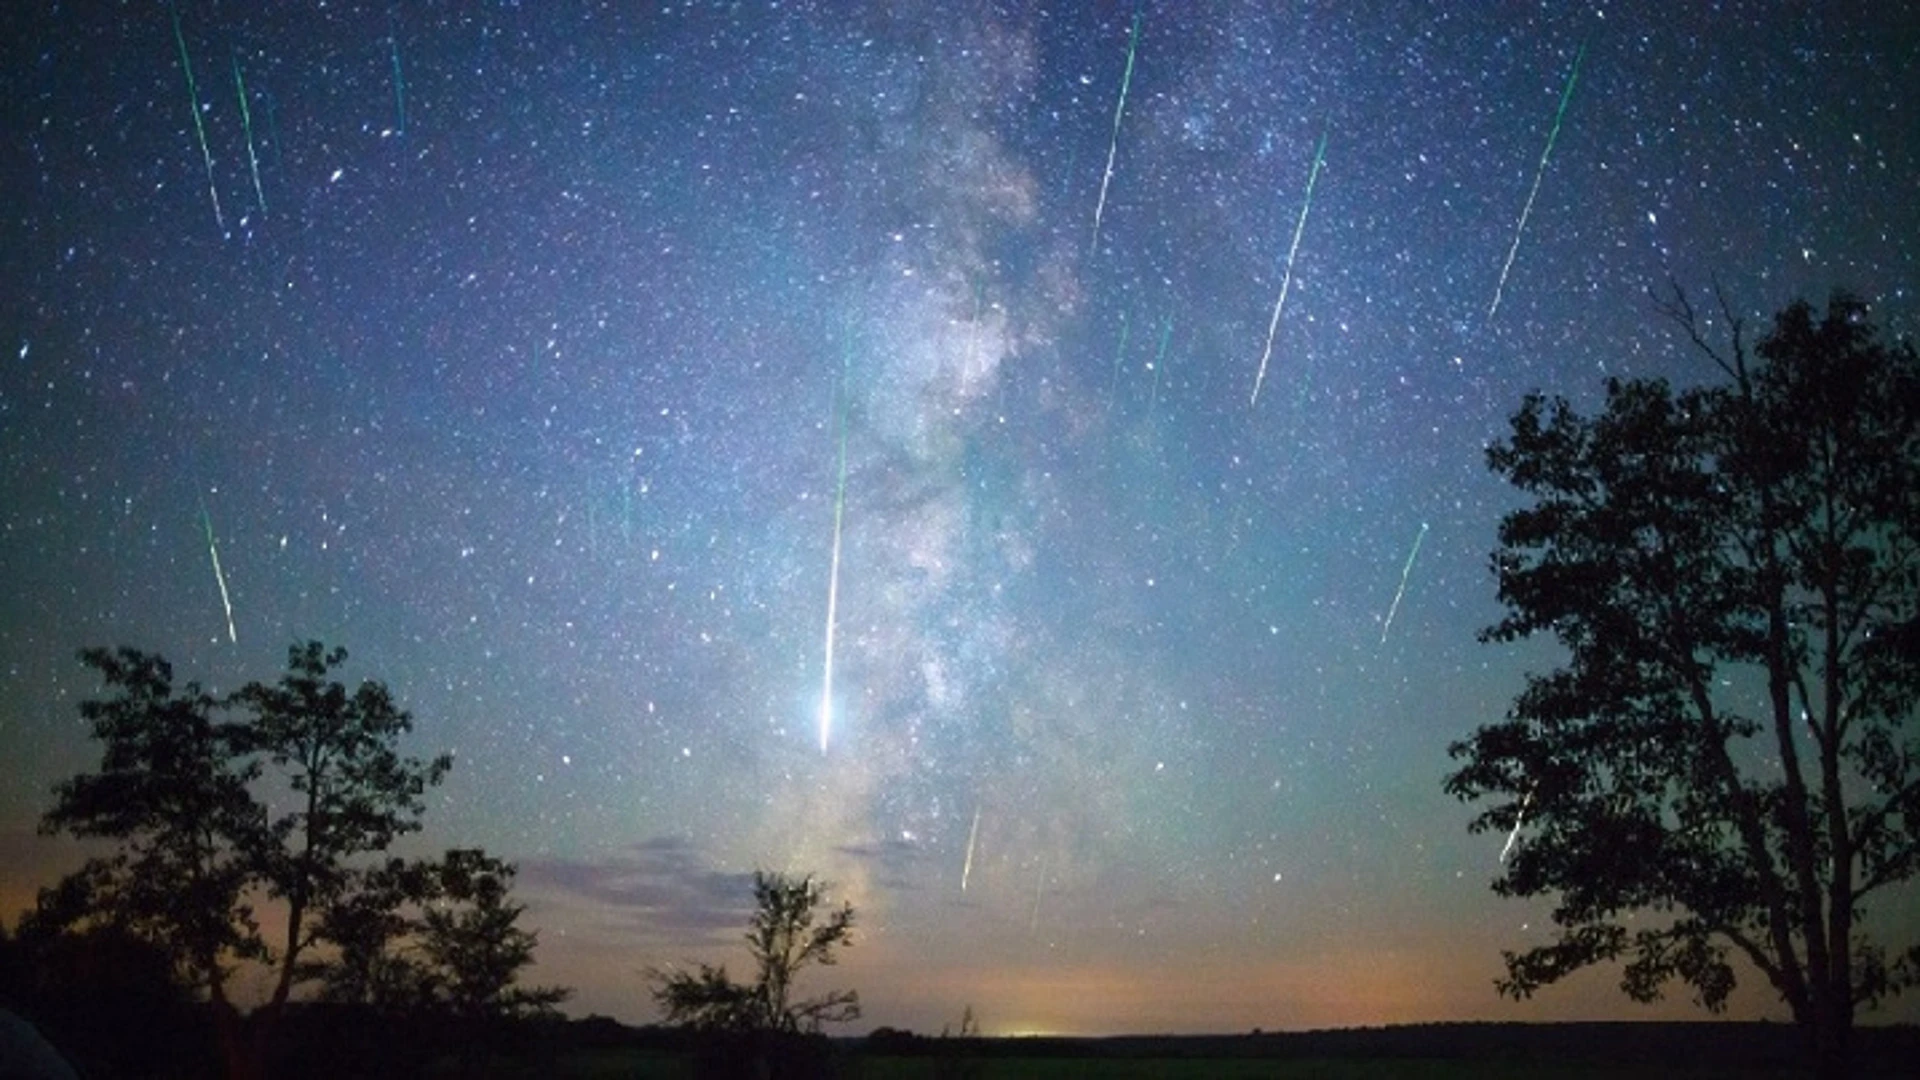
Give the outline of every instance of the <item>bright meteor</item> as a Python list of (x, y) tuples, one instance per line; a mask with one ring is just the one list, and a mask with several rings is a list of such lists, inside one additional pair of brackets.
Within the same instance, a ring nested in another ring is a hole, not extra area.
[(215, 573), (226, 619), (230, 642), (237, 644), (237, 634), (228, 587), (219, 558), (216, 540), (209, 513), (203, 503), (201, 507), (203, 522), (213, 569)]
[(1117, 142), (1131, 80), (1143, 12), (1137, 10), (1133, 21), (1125, 69), (1114, 116), (1112, 136), (1094, 215), (1092, 240), (1089, 247), (1090, 254), (1098, 251), (1100, 229), (1109, 186), (1114, 174)]
[(837, 600), (847, 468), (846, 443), (846, 373), (850, 360), (850, 342), (843, 359), (838, 422), (838, 473), (825, 626), (823, 685), (819, 710), (819, 728), (820, 746), (823, 753), (829, 748), (832, 725), (832, 694), (837, 622)]
[(1503, 846), (1498, 861), (1504, 863), (1515, 845), (1524, 821), (1524, 816), (1532, 798), (1532, 792), (1530, 788), (1525, 794), (1517, 812), (1515, 822)]
[(968, 888), (974, 857), (980, 819), (980, 811), (977, 806), (975, 812), (969, 834), (961, 881), (961, 890), (964, 894)]

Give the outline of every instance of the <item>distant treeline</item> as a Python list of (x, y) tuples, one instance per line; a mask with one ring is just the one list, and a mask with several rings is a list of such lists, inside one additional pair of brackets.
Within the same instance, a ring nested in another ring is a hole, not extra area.
[[(1037, 1037), (953, 1040), (882, 1028), (866, 1041), (866, 1050), (897, 1056), (951, 1056), (962, 1042), (968, 1054), (984, 1057), (1056, 1058), (1129, 1060), (1338, 1059), (1350, 1060), (1395, 1059), (1536, 1062), (1546, 1065), (1644, 1066), (1658, 1072), (1775, 1070), (1798, 1062), (1806, 1034), (1791, 1024), (1731, 1022), (1579, 1022), (1575, 1023), (1452, 1023), (1209, 1036), (1133, 1036), (1102, 1038)], [(1920, 1026), (1859, 1027), (1854, 1034), (1856, 1075), (1911, 1076), (1920, 1055)]]

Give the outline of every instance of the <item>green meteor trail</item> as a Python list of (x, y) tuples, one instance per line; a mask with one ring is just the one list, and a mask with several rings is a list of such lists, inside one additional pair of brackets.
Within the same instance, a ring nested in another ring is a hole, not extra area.
[(390, 14), (389, 51), (396, 105), (397, 134), (403, 137), (406, 133), (407, 121), (404, 84), (400, 56), (397, 45), (397, 32)]
[(251, 124), (250, 109), (240, 63), (237, 54), (233, 58), (233, 71), (247, 148), (250, 171), (257, 202), (262, 218), (266, 215), (266, 206), (260, 178), (259, 165)]
[(206, 173), (210, 197), (217, 224), (224, 235), (226, 228), (214, 178), (213, 165), (201, 113), (197, 90), (197, 86), (177, 10), (170, 3), (169, 7), (174, 32), (189, 92), (191, 112)]
[(1584, 54), (1584, 42), (1579, 48), (1566, 80), (1553, 123), (1538, 163), (1531, 189), (1517, 223), (1512, 242), (1500, 275), (1487, 317), (1490, 321), (1497, 310), (1514, 261), (1524, 228), (1533, 207), (1554, 145), (1570, 100)]
[(1165, 361), (1173, 325), (1172, 316), (1170, 312), (1163, 320), (1162, 333), (1153, 366), (1154, 374), (1151, 384), (1148, 411), (1150, 415), (1157, 404), (1158, 387), (1163, 376)]

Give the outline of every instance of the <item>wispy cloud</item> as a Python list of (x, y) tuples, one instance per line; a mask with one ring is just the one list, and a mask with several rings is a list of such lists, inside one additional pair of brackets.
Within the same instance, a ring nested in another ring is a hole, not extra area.
[(897, 892), (914, 890), (919, 887), (917, 869), (927, 862), (925, 853), (920, 845), (904, 840), (890, 839), (867, 843), (840, 845), (835, 850), (843, 856), (873, 866), (877, 883), (889, 890)]
[(752, 874), (713, 870), (693, 843), (684, 837), (658, 837), (621, 848), (600, 859), (527, 859), (520, 864), (520, 881), (530, 890), (588, 902), (605, 909), (647, 934), (691, 946), (729, 937), (745, 925), (753, 903)]

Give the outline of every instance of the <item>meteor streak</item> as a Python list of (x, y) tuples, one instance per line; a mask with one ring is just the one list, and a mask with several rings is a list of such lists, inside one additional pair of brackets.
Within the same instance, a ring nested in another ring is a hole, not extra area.
[(977, 806), (971, 825), (963, 869), (961, 888), (964, 894), (967, 890), (974, 856), (980, 818), (980, 811)]
[(172, 24), (189, 92), (191, 111), (207, 177), (210, 197), (217, 224), (224, 236), (226, 229), (214, 179), (213, 165), (202, 118), (196, 83), (176, 7), (169, 4)]
[(1170, 313), (1164, 318), (1161, 337), (1154, 363), (1154, 375), (1150, 388), (1148, 412), (1152, 413), (1157, 403), (1157, 392), (1163, 373), (1165, 359), (1173, 326), (1172, 314)]
[(1138, 37), (1143, 15), (1143, 11), (1137, 9), (1131, 31), (1126, 65), (1114, 118), (1109, 150), (1095, 211), (1090, 253), (1097, 252), (1100, 227), (1109, 185), (1114, 173), (1117, 141), (1134, 64)]
[(403, 137), (406, 133), (406, 113), (404, 83), (402, 75), (401, 61), (397, 46), (397, 32), (390, 12), (389, 23), (389, 37), (390, 57), (396, 104), (397, 134)]
[(843, 360), (838, 423), (838, 475), (831, 549), (828, 597), (825, 624), (823, 683), (818, 719), (821, 752), (826, 753), (830, 741), (832, 722), (832, 692), (837, 624), (837, 594), (842, 545), (842, 529), (847, 467), (846, 444), (846, 415), (847, 369), (850, 363), (851, 345), (849, 341)]
[(1128, 336), (1128, 313), (1123, 309), (1121, 317), (1119, 338), (1113, 363), (1107, 409), (1111, 411), (1115, 402), (1123, 358)]
[(1385, 643), (1393, 621), (1406, 590), (1411, 570), (1422, 542), (1429, 529), (1428, 523), (1423, 522), (1421, 526), (1404, 565), (1401, 579), (1383, 626), (1381, 644)]
[(1499, 857), (1499, 862), (1504, 863), (1516, 843), (1518, 835), (1524, 821), (1524, 815), (1533, 795), (1531, 787), (1524, 795), (1516, 816), (1516, 821), (1506, 840)]
[(1030, 935), (1037, 935), (1039, 913), (1046, 882), (1046, 857), (1043, 853), (1040, 859), (1039, 868), (1036, 878), (1035, 891), (1031, 910), (1030, 923)]
[(1306, 186), (1303, 202), (1290, 245), (1282, 283), (1271, 318), (1264, 351), (1259, 366), (1249, 406), (1256, 404), (1272, 352), (1277, 329), (1289, 288), (1295, 260), (1310, 207), (1314, 185), (1323, 163), (1328, 131), (1323, 128)]
[(233, 58), (233, 71), (245, 135), (250, 171), (258, 206), (263, 219), (267, 212), (260, 178), (259, 165), (251, 123), (250, 106), (237, 53)]
[(1523, 231), (1535, 202), (1557, 136), (1576, 82), (1585, 47), (1584, 42), (1578, 49), (1564, 86), (1553, 123), (1538, 163), (1530, 191), (1518, 220), (1510, 248), (1505, 260), (1487, 316), (1490, 321), (1497, 310), (1516, 255)]
[(237, 635), (228, 587), (219, 558), (215, 537), (209, 514), (203, 502), (201, 506), (204, 530), (206, 534), (212, 565), (216, 578), (225, 614), (230, 643), (237, 643)]

